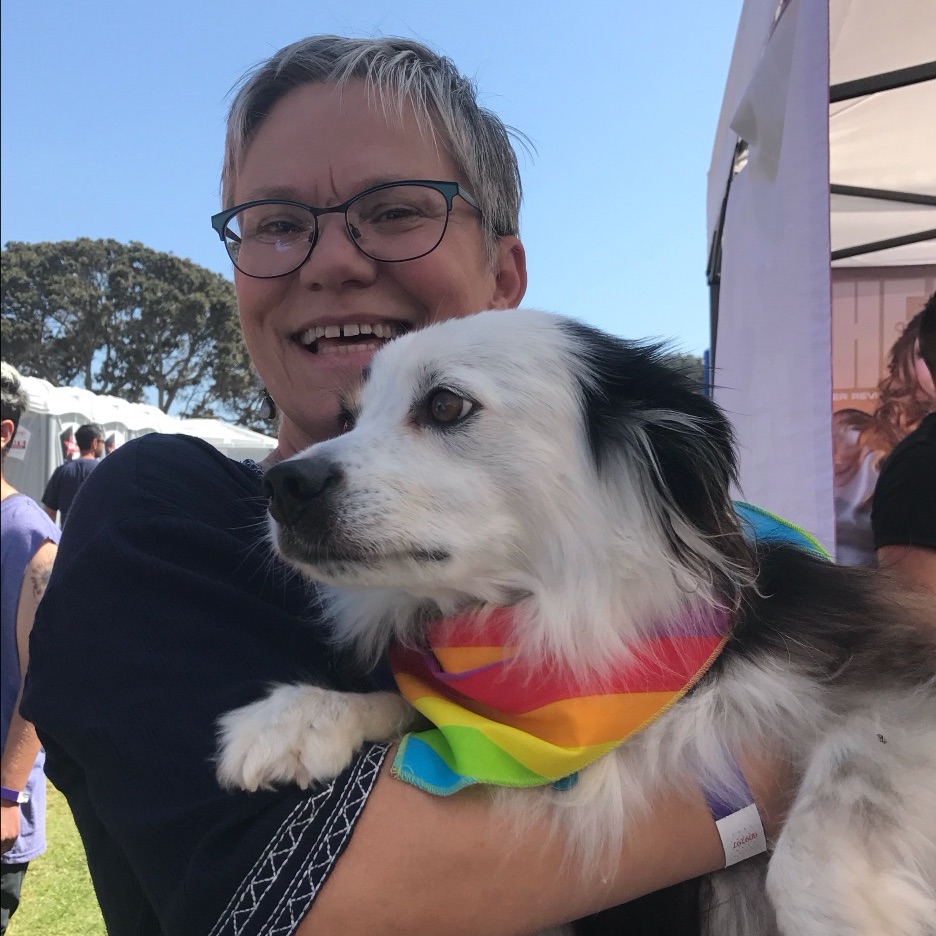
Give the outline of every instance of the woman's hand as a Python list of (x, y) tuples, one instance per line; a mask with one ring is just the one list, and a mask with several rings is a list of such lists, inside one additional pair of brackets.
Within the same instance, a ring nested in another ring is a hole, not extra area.
[(20, 824), (21, 818), (19, 804), (3, 801), (0, 805), (0, 853), (4, 854), (11, 849), (20, 833)]

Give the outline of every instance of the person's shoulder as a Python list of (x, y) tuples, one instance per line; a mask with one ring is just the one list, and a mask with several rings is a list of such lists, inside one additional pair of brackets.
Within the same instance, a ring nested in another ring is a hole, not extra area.
[(72, 480), (86, 477), (99, 462), (92, 459), (84, 458), (73, 458), (58, 466), (53, 473), (52, 478), (68, 478)]
[(184, 469), (189, 473), (201, 471), (233, 470), (234, 474), (249, 474), (248, 470), (240, 463), (230, 459), (209, 443), (196, 437), (179, 434), (166, 434), (153, 432), (128, 441), (98, 463), (100, 468), (106, 467), (109, 471), (137, 469), (141, 464), (147, 464), (156, 469), (166, 468), (179, 470)]
[(914, 463), (933, 464), (936, 457), (936, 411), (926, 416), (914, 431), (900, 441), (883, 463), (881, 470), (882, 477), (886, 478), (895, 472), (902, 470), (905, 465)]
[(49, 483), (50, 485), (59, 479), (67, 472), (68, 468), (72, 463), (71, 461), (66, 461), (55, 468), (52, 472), (49, 478)]
[(259, 493), (259, 478), (246, 466), (229, 458), (205, 441), (190, 436), (150, 433), (127, 442), (105, 457), (89, 475), (74, 506), (85, 514), (93, 507), (99, 514), (113, 520), (121, 516), (161, 513), (179, 514), (189, 510), (201, 513), (213, 502), (229, 510), (232, 502), (256, 497)]
[(59, 542), (60, 532), (58, 527), (34, 499), (22, 493), (15, 493), (3, 501), (3, 526), (4, 534), (16, 531), (22, 531), (29, 534), (37, 534), (55, 543)]
[(926, 416), (921, 422), (917, 431), (921, 442), (927, 445), (936, 445), (936, 410)]

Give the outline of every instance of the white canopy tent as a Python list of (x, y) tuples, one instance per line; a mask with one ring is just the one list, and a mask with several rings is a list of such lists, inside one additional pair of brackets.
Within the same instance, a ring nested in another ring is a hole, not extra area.
[(240, 460), (246, 458), (260, 459), (275, 447), (276, 439), (213, 419), (179, 419), (166, 414), (154, 406), (129, 402), (113, 396), (99, 395), (85, 389), (70, 387), (56, 387), (47, 381), (25, 376), (22, 382), (29, 397), (29, 410), (22, 420), (4, 466), (6, 477), (14, 487), (37, 500), (41, 499), (47, 481), (54, 469), (64, 461), (62, 437), (83, 423), (95, 423), (100, 425), (109, 441), (116, 445), (150, 432), (181, 433), (204, 439), (229, 457)]
[(200, 418), (178, 419), (179, 428), (174, 431), (200, 438), (211, 444), (229, 457), (238, 460), (249, 458), (260, 461), (276, 446), (276, 439), (261, 434), (245, 428), (215, 419)]
[(745, 0), (718, 126), (708, 184), (709, 279), (712, 290), (712, 358), (716, 399), (731, 415), (739, 441), (742, 496), (813, 531), (828, 549), (834, 550), (831, 420), (832, 382), (832, 267), (889, 268), (914, 282), (903, 290), (923, 294), (936, 284), (936, 1), (920, 0)]

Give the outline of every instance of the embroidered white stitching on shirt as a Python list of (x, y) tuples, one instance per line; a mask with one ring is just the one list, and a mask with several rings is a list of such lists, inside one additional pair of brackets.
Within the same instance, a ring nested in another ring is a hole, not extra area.
[[(303, 841), (320, 810), (336, 794), (334, 782), (300, 803), (288, 816), (245, 878), (211, 931), (210, 936), (268, 936), (293, 933), (327, 877), (340, 851), (347, 840), (373, 786), (387, 750), (385, 745), (377, 745), (370, 748), (356, 763), (346, 783), (338, 793), (338, 801), (313, 842)], [(284, 890), (266, 919), (252, 919), (262, 901), (270, 899), (278, 881)], [(280, 879), (287, 870), (289, 879)], [(297, 867), (287, 869), (289, 862)]]

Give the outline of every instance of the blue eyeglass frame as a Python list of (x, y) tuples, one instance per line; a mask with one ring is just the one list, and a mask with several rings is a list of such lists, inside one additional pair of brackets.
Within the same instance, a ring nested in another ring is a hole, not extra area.
[[(334, 213), (345, 213), (345, 227), (350, 231), (347, 213), (348, 208), (363, 197), (385, 189), (406, 186), (430, 187), (444, 195), (447, 207), (446, 221), (439, 239), (434, 246), (422, 254), (402, 260), (382, 260), (371, 257), (378, 262), (392, 263), (405, 262), (425, 256), (435, 250), (441, 242), (447, 230), (448, 219), (453, 207), (455, 197), (459, 196), (481, 215), (481, 208), (476, 199), (456, 182), (432, 180), (401, 180), (383, 183), (367, 188), (341, 204), (326, 208), (321, 208), (293, 200), (273, 198), (249, 201), (224, 210), (211, 216), (211, 226), (217, 232), (222, 243), (226, 244), (225, 232), (230, 219), (247, 208), (268, 204), (280, 204), (301, 208), (309, 212), (314, 220), (314, 229), (309, 240), (309, 249), (303, 260), (287, 272), (270, 276), (258, 276), (242, 270), (227, 250), (228, 255), (235, 267), (247, 276), (254, 278), (275, 278), (292, 274), (307, 261), (317, 242), (319, 234), (319, 216)], [(369, 256), (351, 235), (352, 242), (365, 256)], [(240, 239), (233, 231), (229, 231), (231, 237), (240, 243)]]

